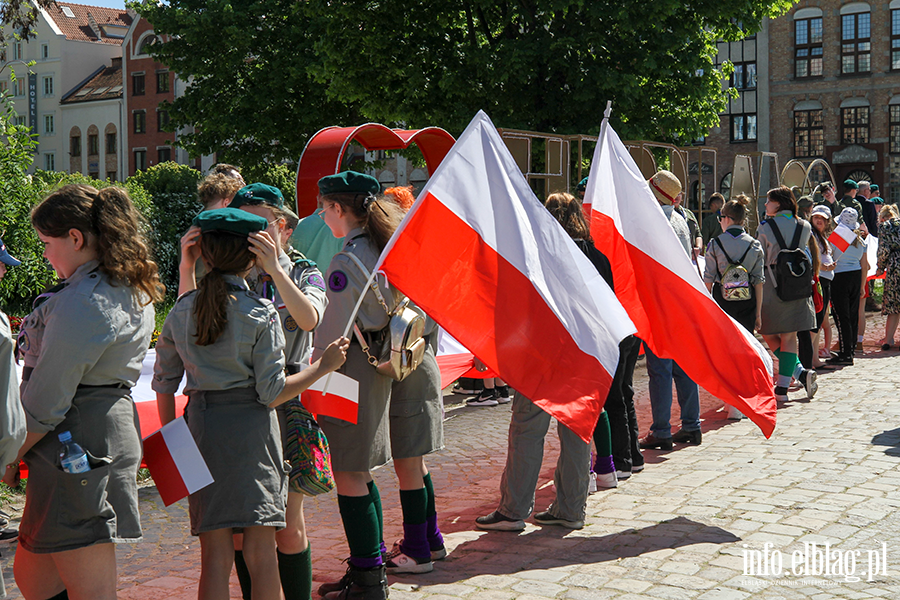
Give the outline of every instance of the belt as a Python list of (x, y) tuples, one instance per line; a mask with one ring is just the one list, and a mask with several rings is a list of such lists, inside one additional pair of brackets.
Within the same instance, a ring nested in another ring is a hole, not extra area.
[[(77, 389), (109, 388), (112, 389), (131, 389), (131, 386), (125, 383), (121, 383), (96, 385), (79, 384)], [(24, 367), (22, 373), (22, 381), (25, 382), (29, 381), (34, 369), (33, 367)]]

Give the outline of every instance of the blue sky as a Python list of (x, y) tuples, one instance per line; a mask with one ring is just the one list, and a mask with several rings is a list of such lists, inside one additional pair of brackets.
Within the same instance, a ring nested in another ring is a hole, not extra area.
[[(114, 8), (123, 9), (125, 8), (125, 0), (77, 0), (72, 2), (74, 3), (97, 6)], [(65, 0), (61, 1), (65, 4)]]

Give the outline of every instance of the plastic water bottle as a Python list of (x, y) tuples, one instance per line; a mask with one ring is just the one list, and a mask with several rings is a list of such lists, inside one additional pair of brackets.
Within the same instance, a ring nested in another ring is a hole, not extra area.
[(60, 450), (59, 454), (63, 470), (71, 474), (77, 474), (89, 471), (90, 469), (86, 453), (82, 447), (72, 440), (72, 436), (70, 432), (66, 431), (58, 435), (59, 441), (63, 444)]

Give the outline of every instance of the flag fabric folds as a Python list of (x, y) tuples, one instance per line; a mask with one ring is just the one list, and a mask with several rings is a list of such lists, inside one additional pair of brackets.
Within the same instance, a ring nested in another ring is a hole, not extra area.
[(855, 232), (844, 224), (838, 224), (827, 240), (842, 252), (845, 252), (850, 245), (856, 238)]
[(441, 373), (441, 389), (445, 388), (461, 377), (479, 379), (497, 377), (491, 370), (479, 371), (475, 368), (474, 355), (455, 339), (444, 331), (439, 330), (438, 349), (436, 356), (436, 360)]
[(563, 423), (586, 441), (590, 439), (617, 365), (619, 341), (634, 331), (634, 326), (608, 286), (565, 231), (538, 201), (486, 113), (479, 112), (437, 169), (382, 254), (378, 264), (389, 280), (512, 387)]
[[(359, 387), (359, 382), (338, 372), (332, 372), (328, 377), (320, 379), (312, 384), (308, 389), (301, 394), (301, 402), (307, 410), (318, 415), (324, 415), (356, 424), (358, 419)], [(322, 394), (327, 381), (328, 383), (327, 394)]]
[(772, 360), (756, 338), (723, 312), (707, 291), (636, 164), (605, 118), (591, 167), (585, 199), (592, 207), (591, 230), (597, 247), (608, 256), (612, 264), (618, 298), (637, 327), (638, 334), (659, 357), (674, 359), (693, 380), (716, 397), (742, 411), (769, 437), (776, 426), (776, 405), (772, 382)]
[(166, 425), (143, 441), (144, 457), (165, 507), (213, 483), (213, 478), (182, 416)]

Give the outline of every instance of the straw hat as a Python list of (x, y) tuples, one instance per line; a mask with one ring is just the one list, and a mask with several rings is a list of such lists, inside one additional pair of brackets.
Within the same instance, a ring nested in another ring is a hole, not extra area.
[(674, 174), (669, 171), (661, 170), (648, 180), (649, 185), (659, 203), (663, 205), (669, 205), (673, 204), (675, 197), (682, 193), (682, 184)]

